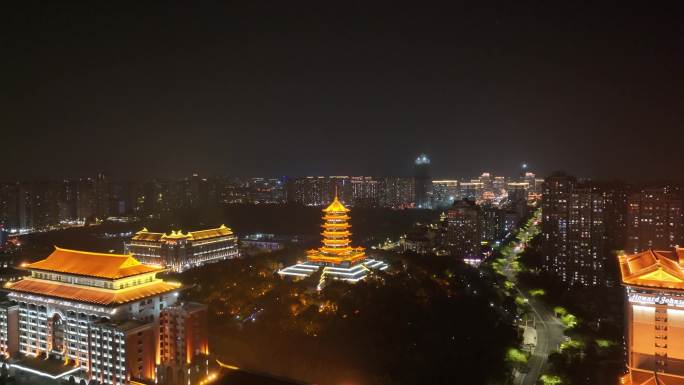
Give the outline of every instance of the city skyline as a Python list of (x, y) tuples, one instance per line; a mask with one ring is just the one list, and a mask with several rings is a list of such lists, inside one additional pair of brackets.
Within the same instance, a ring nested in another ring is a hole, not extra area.
[[(2, 91), (3, 175), (11, 178), (62, 175), (92, 175), (102, 170), (113, 175), (176, 177), (198, 171), (203, 174), (294, 175), (320, 174), (399, 175), (411, 173), (411, 159), (420, 153), (430, 154), (434, 176), (473, 174), (482, 169), (497, 169), (512, 175), (522, 162), (530, 162), (541, 176), (562, 168), (572, 174), (596, 178), (659, 179), (670, 177), (684, 161), (681, 151), (668, 151), (669, 145), (683, 140), (680, 89), (684, 85), (676, 70), (682, 66), (681, 27), (675, 12), (663, 7), (556, 4), (519, 5), (452, 4), (448, 9), (351, 4), (340, 7), (216, 3), (168, 6), (105, 4), (86, 7), (48, 6), (36, 9), (17, 4), (7, 12), (3, 37), (4, 60), (0, 65), (6, 81)], [(354, 137), (354, 156), (344, 147), (329, 144), (332, 136)]]
[(193, 2), (9, 3), (0, 14), (0, 293), (0, 385), (267, 385), (486, 385), (684, 385), (684, 97), (683, 17), (679, 6), (661, 2), (451, 2), (446, 4), (386, 2), (265, 2), (225, 1)]

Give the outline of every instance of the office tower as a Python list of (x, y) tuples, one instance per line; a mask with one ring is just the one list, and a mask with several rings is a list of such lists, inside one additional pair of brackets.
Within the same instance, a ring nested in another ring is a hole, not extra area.
[(415, 200), (417, 208), (431, 208), (432, 183), (430, 169), (430, 159), (424, 154), (422, 154), (415, 159), (414, 173), (415, 187)]
[(238, 257), (239, 253), (237, 245), (237, 239), (230, 228), (222, 224), (219, 228), (183, 233), (179, 230), (173, 231), (169, 234), (151, 232), (144, 228), (133, 236), (129, 243), (125, 243), (125, 250), (143, 263), (162, 266), (173, 271), (179, 272), (206, 264)]
[(628, 374), (622, 377), (619, 383), (623, 385), (656, 384), (682, 384), (684, 377), (684, 248), (676, 248), (664, 251), (655, 251), (651, 249), (630, 255), (619, 255), (619, 262), (622, 284), (625, 289), (626, 316), (625, 323)]
[(556, 174), (546, 178), (543, 189), (542, 212), (542, 249), (545, 261), (544, 268), (560, 277), (562, 281), (572, 285), (596, 285), (605, 283), (604, 270), (606, 253), (605, 244), (605, 230), (603, 214), (605, 206), (604, 199), (599, 189), (589, 186), (579, 186), (575, 178), (562, 174)]
[(354, 283), (366, 278), (372, 269), (384, 270), (389, 266), (382, 262), (367, 258), (363, 247), (352, 247), (350, 238), (349, 211), (339, 200), (335, 195), (333, 202), (323, 210), (323, 232), (322, 247), (308, 251), (306, 261), (277, 271), (280, 276), (308, 277), (321, 270), (318, 288), (320, 289), (331, 279)]
[[(6, 286), (9, 302), (0, 307), (0, 337), (3, 351), (12, 358), (10, 362), (11, 369), (24, 372), (26, 376), (37, 376), (42, 384), (73, 379), (76, 383), (94, 380), (102, 384), (118, 384), (151, 383), (180, 385), (190, 383), (191, 379), (207, 361), (208, 347), (203, 316), (196, 316), (197, 322), (175, 322), (177, 338), (165, 338), (165, 328), (169, 326), (159, 320), (184, 320), (181, 309), (193, 314), (205, 307), (195, 304), (185, 304), (178, 301), (179, 284), (165, 282), (155, 276), (164, 268), (142, 264), (129, 255), (105, 254), (56, 248), (46, 259), (25, 266), (31, 275)], [(162, 361), (167, 351), (184, 351), (183, 361)], [(165, 374), (175, 372), (179, 375), (171, 382)]]
[(632, 253), (650, 248), (661, 249), (666, 249), (682, 244), (683, 231), (682, 214), (682, 200), (666, 187), (659, 189), (646, 189), (630, 195), (627, 208), (627, 237), (625, 251)]
[(446, 214), (443, 245), (444, 249), (454, 257), (463, 258), (471, 258), (479, 256), (482, 237), (481, 209), (472, 200), (464, 199), (455, 202)]

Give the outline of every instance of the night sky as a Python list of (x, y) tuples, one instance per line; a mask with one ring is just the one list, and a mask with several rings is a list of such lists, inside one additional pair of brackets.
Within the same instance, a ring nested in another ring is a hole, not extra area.
[(423, 151), (432, 158), (433, 174), (438, 177), (472, 176), (484, 171), (514, 176), (523, 160), (542, 176), (560, 168), (580, 176), (645, 180), (660, 178), (682, 179), (684, 160), (684, 26), (681, 10), (660, 8), (664, 2), (620, 2), (598, 6), (595, 1), (535, 2), (503, 1), (499, 4), (482, 1), (452, 2), (448, 9), (426, 2), (413, 2), (413, 6), (365, 1), (319, 2), (247, 1), (232, 2), (140, 2), (135, 6), (103, 1), (91, 8), (22, 2), (21, 8), (0, 11), (0, 133), (1, 179), (84, 176), (103, 170), (116, 177), (181, 177), (196, 171), (203, 175), (409, 175), (414, 157)]

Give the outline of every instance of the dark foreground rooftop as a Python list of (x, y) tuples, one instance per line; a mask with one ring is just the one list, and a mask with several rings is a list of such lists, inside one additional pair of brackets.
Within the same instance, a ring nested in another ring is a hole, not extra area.
[(252, 373), (240, 370), (223, 369), (219, 378), (214, 384), (221, 385), (307, 385), (306, 383), (282, 378), (275, 377), (263, 374)]

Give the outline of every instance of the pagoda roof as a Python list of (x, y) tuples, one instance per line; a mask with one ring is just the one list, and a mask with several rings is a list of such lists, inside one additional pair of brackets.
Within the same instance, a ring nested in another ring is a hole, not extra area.
[(55, 246), (55, 250), (46, 258), (37, 262), (29, 264), (22, 267), (32, 270), (38, 270), (77, 275), (108, 279), (118, 279), (147, 273), (163, 271), (162, 267), (142, 264), (131, 255), (113, 254), (79, 251), (59, 248)]
[(623, 284), (639, 286), (679, 289), (684, 289), (684, 248), (676, 248), (669, 251), (662, 251), (650, 249), (633, 255), (620, 255), (619, 260), (622, 279)]
[(34, 294), (106, 306), (122, 304), (161, 294), (179, 289), (182, 285), (158, 280), (151, 283), (129, 287), (130, 288), (113, 290), (68, 284), (31, 278), (26, 278), (13, 283), (11, 282), (5, 286), (8, 291)]
[(326, 213), (343, 212), (349, 212), (350, 210), (344, 206), (337, 196), (336, 195), (333, 201), (329, 206), (322, 210), (322, 211)]

